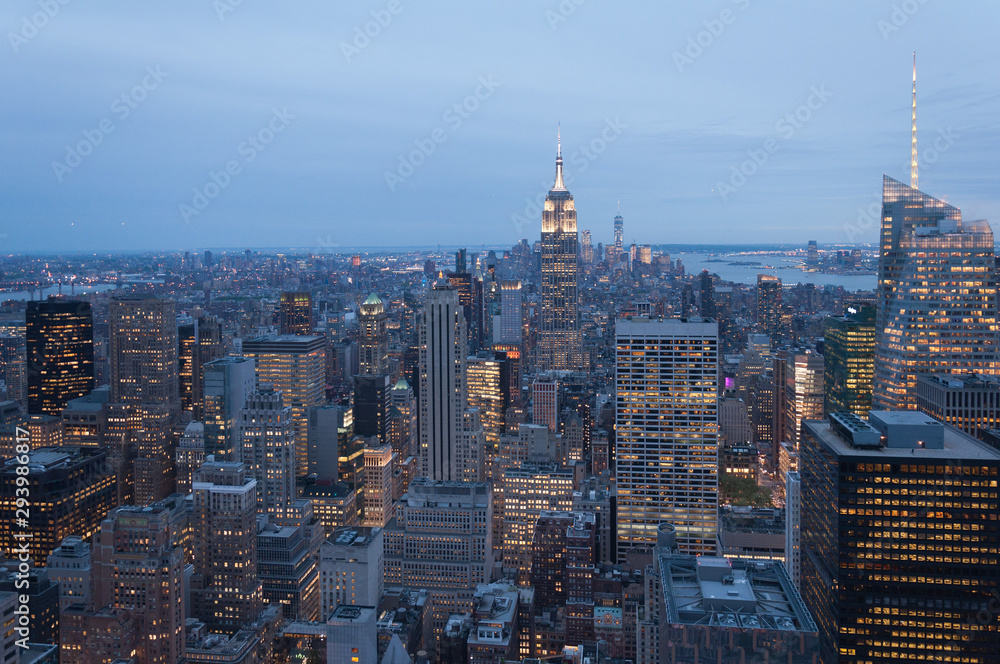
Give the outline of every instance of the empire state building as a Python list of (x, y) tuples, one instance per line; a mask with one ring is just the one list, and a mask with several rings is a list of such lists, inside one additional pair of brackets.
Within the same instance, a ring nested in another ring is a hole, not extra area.
[(541, 244), (541, 288), (542, 300), (537, 358), (537, 367), (539, 371), (560, 370), (585, 370), (580, 326), (578, 285), (579, 263), (579, 244), (576, 214), (573, 197), (566, 188), (564, 182), (560, 135), (558, 143), (555, 183), (546, 198), (542, 215)]

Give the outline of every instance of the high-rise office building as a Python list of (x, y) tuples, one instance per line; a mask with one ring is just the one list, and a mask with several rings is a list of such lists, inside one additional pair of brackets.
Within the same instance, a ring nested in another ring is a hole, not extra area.
[(594, 249), (592, 243), (591, 232), (587, 230), (582, 231), (581, 250), (581, 261), (585, 264), (589, 264), (593, 262), (594, 258)]
[(172, 414), (180, 410), (178, 379), (178, 349), (175, 305), (174, 301), (145, 295), (115, 297), (112, 301), (109, 310), (109, 321), (111, 380), (111, 402), (134, 405), (147, 404), (165, 405)]
[(258, 519), (257, 540), (257, 566), (255, 575), (260, 580), (264, 604), (279, 605), (286, 620), (317, 621), (320, 617), (319, 554), (325, 535), (321, 521), (313, 514), (313, 504), (311, 500), (297, 500), (274, 510), (271, 514)]
[(619, 260), (624, 249), (624, 227), (623, 218), (620, 213), (620, 202), (618, 208), (618, 209), (613, 221), (615, 259), (615, 260)]
[(191, 322), (178, 325), (178, 368), (181, 409), (193, 411), (195, 419), (201, 419), (203, 414), (204, 377), (203, 370), (204, 365), (223, 356), (222, 325), (218, 318), (208, 315), (202, 315), (191, 318)]
[(772, 341), (776, 341), (782, 337), (781, 313), (782, 297), (782, 283), (780, 278), (766, 274), (757, 274), (757, 322), (760, 332), (769, 336)]
[(475, 437), (466, 428), (467, 395), (466, 382), (467, 349), (465, 320), (456, 290), (448, 287), (438, 287), (427, 294), (420, 331), (420, 436), (422, 475), (433, 480), (451, 481), (468, 480), (478, 481), (482, 477), (483, 449), (477, 447)]
[(522, 311), (522, 286), (520, 280), (506, 280), (501, 283), (501, 322), (499, 338), (496, 342), (502, 344), (520, 346), (523, 340)]
[(536, 363), (540, 370), (585, 370), (579, 314), (578, 272), (579, 251), (576, 212), (573, 197), (566, 188), (563, 179), (563, 164), (560, 139), (557, 155), (555, 183), (546, 198), (542, 215), (541, 244), (541, 310)]
[(315, 326), (313, 318), (312, 295), (308, 292), (283, 292), (280, 297), (279, 312), (279, 334), (284, 335), (298, 335), (305, 336), (312, 335)]
[(621, 562), (630, 551), (651, 549), (656, 541), (656, 529), (664, 520), (675, 525), (681, 552), (714, 554), (716, 550), (718, 491), (718, 324), (699, 319), (630, 318), (617, 320), (616, 390), (617, 400), (615, 429), (618, 496), (618, 557)]
[(353, 664), (357, 662), (376, 662), (378, 658), (377, 636), (376, 625), (378, 615), (377, 606), (340, 605), (326, 621), (326, 655), (324, 661), (328, 664)]
[(286, 404), (291, 406), (296, 438), (296, 473), (301, 476), (307, 474), (308, 462), (308, 451), (307, 436), (309, 408), (320, 405), (325, 401), (325, 343), (323, 337), (307, 335), (282, 335), (275, 337), (263, 337), (245, 340), (242, 345), (243, 355), (256, 361), (258, 381), (270, 383), (274, 389), (281, 392)]
[(844, 316), (824, 318), (824, 374), (825, 408), (827, 413), (848, 411), (865, 418), (871, 407), (872, 379), (874, 368), (875, 308), (865, 304), (851, 304), (847, 308)]
[(248, 398), (256, 388), (256, 367), (253, 359), (238, 357), (227, 357), (206, 363), (203, 367), (204, 397), (204, 419), (205, 453), (213, 455), (217, 461), (237, 461), (239, 456), (240, 443), (238, 425), (239, 416)]
[(388, 442), (377, 446), (367, 446), (364, 451), (365, 490), (364, 495), (365, 506), (364, 511), (364, 526), (382, 528), (394, 515), (393, 477), (394, 463), (394, 455), (392, 447)]
[(878, 409), (912, 409), (916, 407), (916, 380), (919, 373), (990, 373), (995, 365), (1000, 334), (997, 323), (997, 288), (993, 233), (987, 221), (963, 221), (959, 209), (884, 175), (881, 244), (877, 295), (873, 403)]
[(195, 545), (194, 574), (191, 580), (193, 615), (217, 631), (232, 634), (256, 620), (262, 607), (262, 588), (257, 573), (257, 481), (247, 474), (242, 463), (212, 462), (205, 463), (195, 474), (193, 485), (193, 540)]
[(90, 303), (81, 301), (66, 301), (51, 299), (47, 301), (29, 301), (25, 312), (26, 328), (25, 338), (27, 362), (28, 414), (59, 415), (69, 401), (89, 393), (95, 386), (94, 369), (93, 319)]
[(390, 414), (390, 394), (392, 385), (387, 374), (359, 375), (354, 377), (354, 398), (353, 407), (355, 431), (358, 435), (365, 437), (377, 436), (382, 440), (387, 440)]
[(982, 440), (984, 430), (1000, 428), (1000, 379), (993, 376), (942, 374), (921, 374), (917, 379), (916, 405), (919, 410), (932, 416), (945, 423), (956, 427)]
[(480, 351), (477, 355), (469, 357), (467, 361), (467, 383), (468, 407), (478, 409), (486, 443), (486, 468), (490, 467), (492, 460), (499, 448), (500, 436), (504, 433), (506, 408), (511, 404), (510, 391), (510, 363), (504, 352)]
[(380, 375), (388, 373), (388, 341), (387, 318), (384, 303), (378, 295), (373, 293), (361, 305), (359, 315), (360, 334), (359, 339), (359, 365), (360, 373), (366, 375)]
[(782, 441), (791, 443), (794, 449), (798, 450), (800, 442), (803, 422), (807, 420), (822, 419), (824, 412), (825, 384), (824, 375), (824, 357), (812, 349), (798, 349), (786, 353), (784, 378), (785, 382), (783, 393), (784, 400), (783, 404), (785, 429)]
[(179, 439), (175, 454), (176, 489), (179, 494), (186, 495), (191, 492), (191, 487), (194, 473), (204, 462), (206, 458), (205, 443), (205, 428), (203, 423), (192, 421), (185, 428)]
[(515, 577), (521, 585), (528, 585), (531, 567), (535, 525), (542, 511), (570, 511), (572, 507), (574, 475), (571, 469), (552, 463), (522, 463), (503, 472), (503, 563), (505, 571)]
[(532, 397), (532, 416), (534, 424), (547, 426), (550, 432), (558, 431), (559, 402), (559, 379), (554, 373), (541, 373), (533, 380), (531, 393)]
[(247, 475), (256, 479), (258, 513), (273, 513), (296, 499), (295, 451), (295, 439), (290, 407), (285, 405), (281, 393), (272, 389), (262, 387), (250, 395), (240, 412), (239, 427), (241, 442), (241, 453), (239, 459), (244, 465)]
[(391, 406), (389, 440), (393, 447), (393, 451), (401, 462), (418, 453), (417, 411), (418, 407), (412, 388), (406, 380), (402, 377), (390, 391), (390, 402)]
[(381, 528), (351, 528), (337, 528), (321, 547), (319, 557), (321, 602), (321, 616), (329, 616), (340, 604), (351, 605), (374, 606), (380, 602), (384, 588), (384, 534)]
[(957, 661), (983, 664), (995, 661), (1000, 643), (995, 604), (1000, 585), (996, 572), (1000, 533), (996, 526), (1000, 452), (919, 412), (872, 410), (867, 423), (850, 413), (835, 413), (826, 420), (806, 423), (801, 454), (801, 591), (807, 605), (813, 608), (820, 634), (824, 662)]

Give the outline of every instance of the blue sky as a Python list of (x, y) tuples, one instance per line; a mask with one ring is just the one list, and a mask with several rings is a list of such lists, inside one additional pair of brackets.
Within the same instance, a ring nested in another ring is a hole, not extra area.
[(876, 241), (874, 227), (860, 234), (844, 231), (879, 197), (882, 173), (908, 180), (911, 52), (918, 51), (918, 118), (922, 189), (961, 207), (966, 218), (1000, 219), (1000, 43), (995, 38), (1000, 5), (985, 1), (949, 3), (938, 0), (767, 3), (749, 0), (701, 2), (519, 1), (463, 3), (393, 0), (354, 2), (267, 2), (260, 0), (179, 0), (163, 3), (87, 0), (7, 0), (0, 9), (3, 150), (0, 154), (0, 252), (39, 251), (365, 246), (513, 244), (522, 237), (537, 239), (540, 225), (534, 203), (552, 181), (558, 122), (581, 229), (592, 229), (595, 243), (611, 239), (616, 202), (620, 201), (629, 243)]

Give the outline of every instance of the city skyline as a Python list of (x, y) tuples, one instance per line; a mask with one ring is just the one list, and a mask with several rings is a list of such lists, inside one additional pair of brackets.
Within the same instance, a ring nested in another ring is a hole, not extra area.
[[(878, 175), (904, 179), (908, 168), (910, 57), (920, 52), (918, 129), (923, 189), (948, 194), (972, 218), (998, 218), (997, 177), (988, 167), (999, 138), (992, 120), (1000, 102), (989, 68), (996, 51), (978, 8), (917, 4), (910, 14), (890, 3), (791, 11), (738, 1), (713, 8), (644, 6), (628, 11), (596, 4), (544, 7), (517, 3), (467, 14), (397, 5), (350, 8), (312, 6), (281, 14), (247, 5), (167, 10), (145, 8), (128, 15), (63, 6), (40, 30), (31, 24), (34, 5), (11, 5), (0, 16), (9, 33), (11, 63), (0, 79), (27, 100), (9, 117), (9, 149), (0, 161), (9, 213), (2, 245), (10, 251), (118, 250), (231, 246), (237, 238), (252, 246), (294, 245), (324, 251), (337, 246), (426, 245), (428, 238), (445, 237), (459, 244), (509, 244), (537, 230), (552, 131), (562, 121), (570, 186), (582, 211), (580, 230), (592, 230), (594, 243), (609, 243), (619, 199), (626, 225), (625, 243), (703, 242), (723, 234), (734, 243), (800, 240), (875, 242), (877, 228), (845, 229), (878, 198)], [(771, 137), (778, 147), (735, 192), (718, 191), (736, 168)], [(962, 33), (978, 50), (944, 53), (937, 37), (942, 29)], [(649, 47), (615, 48), (611, 36), (626, 28)], [(256, 48), (265, 24), (280, 31), (271, 38), (283, 55)], [(486, 203), (482, 222), (470, 224), (462, 210)], [(421, 142), (429, 153), (397, 173)], [(65, 152), (90, 139), (94, 139), (77, 162)], [(256, 148), (246, 136), (261, 132), (270, 141)], [(763, 86), (747, 73), (774, 71)], [(780, 28), (783, 39), (761, 40), (761, 35)], [(553, 65), (567, 85), (550, 85)], [(784, 120), (802, 109), (800, 128)], [(378, 17), (367, 44), (360, 35)], [(193, 189), (215, 193), (199, 202)], [(104, 34), (129, 36), (109, 44)], [(206, 44), (194, 50), (172, 42)]]

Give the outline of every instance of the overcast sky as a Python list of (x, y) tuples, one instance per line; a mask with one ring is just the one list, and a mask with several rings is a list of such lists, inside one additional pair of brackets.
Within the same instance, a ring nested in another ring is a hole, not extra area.
[(84, 0), (6, 0), (0, 5), (2, 112), (0, 252), (38, 251), (435, 245), (505, 245), (539, 237), (540, 217), (533, 203), (553, 181), (557, 122), (581, 230), (592, 229), (595, 243), (610, 241), (616, 204), (620, 199), (627, 243), (876, 242), (875, 226), (858, 224), (859, 210), (879, 202), (882, 173), (909, 181), (911, 52), (918, 52), (918, 129), (924, 159), (919, 187), (962, 208), (965, 217), (1000, 220), (1000, 4), (991, 1), (859, 0), (837, 2), (533, 0), (495, 2), (187, 0), (152, 2)]

